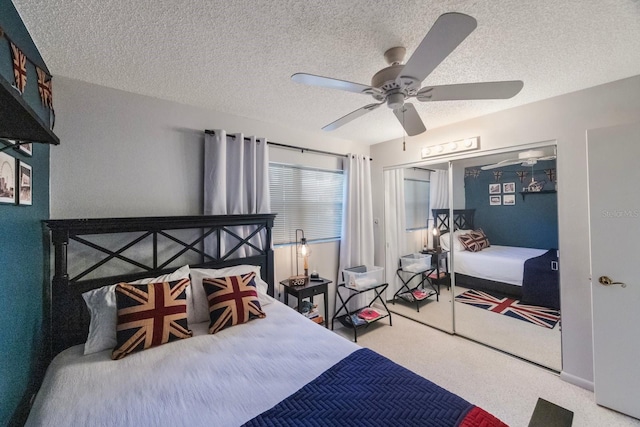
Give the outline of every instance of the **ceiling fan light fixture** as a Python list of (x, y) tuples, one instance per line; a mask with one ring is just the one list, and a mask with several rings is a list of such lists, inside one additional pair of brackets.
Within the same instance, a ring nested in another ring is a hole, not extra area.
[(405, 96), (401, 93), (395, 93), (387, 96), (387, 103), (388, 107), (394, 110), (397, 109), (402, 108), (404, 104)]

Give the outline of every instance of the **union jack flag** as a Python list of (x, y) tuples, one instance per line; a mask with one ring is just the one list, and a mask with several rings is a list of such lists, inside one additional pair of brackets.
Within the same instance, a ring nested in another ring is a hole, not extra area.
[(471, 177), (475, 179), (480, 175), (480, 169), (465, 169), (465, 178), (467, 177)]
[(516, 173), (519, 178), (521, 183), (525, 181), (523, 180), (528, 176), (528, 172), (526, 171), (516, 171)]
[(11, 41), (10, 43), (13, 60), (13, 64), (15, 84), (17, 89), (23, 94), (27, 79), (26, 62), (26, 57)]
[(247, 322), (255, 318), (263, 318), (267, 315), (262, 311), (258, 298), (254, 279), (255, 271), (244, 275), (216, 278), (203, 278), (203, 285), (208, 297), (210, 316), (210, 320), (209, 333), (213, 334), (227, 327)]
[(556, 169), (554, 168), (550, 169), (545, 169), (545, 173), (550, 182), (555, 182)]
[(42, 105), (49, 108), (53, 108), (52, 94), (52, 86), (51, 77), (46, 72), (42, 70), (38, 67), (36, 67), (37, 74), (38, 78), (38, 89), (40, 94)]
[(521, 304), (518, 300), (510, 298), (499, 298), (478, 290), (467, 290), (462, 294), (455, 297), (456, 301), (474, 306), (522, 320), (544, 327), (552, 329), (560, 319), (560, 312), (557, 310), (539, 306)]
[(116, 301), (118, 310), (117, 331), (117, 344), (112, 353), (112, 359), (116, 360), (124, 357), (133, 352), (142, 350), (180, 339), (192, 337), (192, 333), (188, 328), (187, 321), (186, 298), (186, 288), (191, 284), (187, 277), (178, 281), (137, 285), (122, 283), (116, 287)]

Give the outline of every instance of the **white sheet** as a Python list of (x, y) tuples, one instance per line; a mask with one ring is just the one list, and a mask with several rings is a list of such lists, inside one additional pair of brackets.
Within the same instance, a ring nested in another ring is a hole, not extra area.
[(268, 317), (228, 328), (214, 335), (206, 335), (207, 323), (191, 325), (194, 337), (136, 353), (116, 362), (110, 359), (110, 350), (83, 356), (81, 344), (66, 350), (53, 359), (26, 425), (35, 426), (238, 426), (270, 408), (360, 347), (309, 320), (278, 301), (263, 307)]
[(548, 250), (527, 248), (493, 245), (478, 252), (472, 252), (464, 250), (454, 252), (454, 271), (461, 274), (515, 285), (522, 286), (524, 267), (524, 263), (527, 259), (539, 256), (547, 252)]

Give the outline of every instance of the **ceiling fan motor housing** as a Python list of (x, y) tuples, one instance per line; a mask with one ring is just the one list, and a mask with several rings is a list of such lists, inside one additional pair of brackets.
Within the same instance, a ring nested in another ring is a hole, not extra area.
[(385, 92), (396, 89), (400, 89), (400, 87), (395, 80), (405, 66), (401, 64), (397, 64), (384, 68), (376, 73), (372, 78), (371, 82), (371, 86), (378, 88)]
[(389, 94), (387, 97), (387, 103), (388, 107), (395, 110), (396, 109), (400, 108), (404, 105), (405, 95), (402, 93), (392, 93), (394, 94)]

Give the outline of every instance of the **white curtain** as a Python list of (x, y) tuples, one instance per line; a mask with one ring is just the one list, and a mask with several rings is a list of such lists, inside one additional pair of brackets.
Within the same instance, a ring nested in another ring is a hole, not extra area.
[(405, 206), (404, 183), (404, 169), (396, 169), (394, 170), (385, 171), (384, 175), (385, 189), (385, 239), (386, 243), (385, 256), (386, 279), (389, 284), (386, 297), (389, 301), (402, 284), (396, 273), (400, 256), (406, 255), (406, 223)]
[[(342, 282), (342, 271), (347, 268), (363, 265), (370, 267), (374, 266), (374, 232), (372, 198), (370, 157), (362, 155), (349, 154), (344, 164), (345, 185), (344, 189), (342, 226), (340, 246), (339, 281)], [(352, 310), (368, 304), (365, 294), (353, 299), (348, 308)], [(342, 296), (346, 299), (348, 292), (343, 292)]]
[[(204, 215), (252, 214), (270, 213), (269, 176), (269, 158), (267, 139), (252, 137), (246, 139), (242, 133), (229, 135), (223, 130), (215, 130), (213, 135), (205, 133), (204, 191)], [(205, 239), (205, 249), (207, 253), (221, 256), (237, 244), (238, 240), (229, 234), (221, 239), (221, 254), (217, 254), (215, 239)], [(249, 235), (256, 228), (248, 227), (234, 227), (233, 231), (242, 237)], [(267, 234), (263, 232), (250, 239), (252, 243), (258, 247), (262, 247)], [(233, 253), (232, 258), (248, 256), (255, 252), (246, 248), (242, 248)]]
[[(432, 209), (439, 209), (448, 208), (449, 193), (448, 186), (448, 170), (435, 170), (430, 173), (430, 179), (429, 190), (430, 194), (429, 201), (429, 222), (431, 228), (434, 224)], [(429, 247), (433, 247), (433, 235), (430, 227), (429, 232)]]

